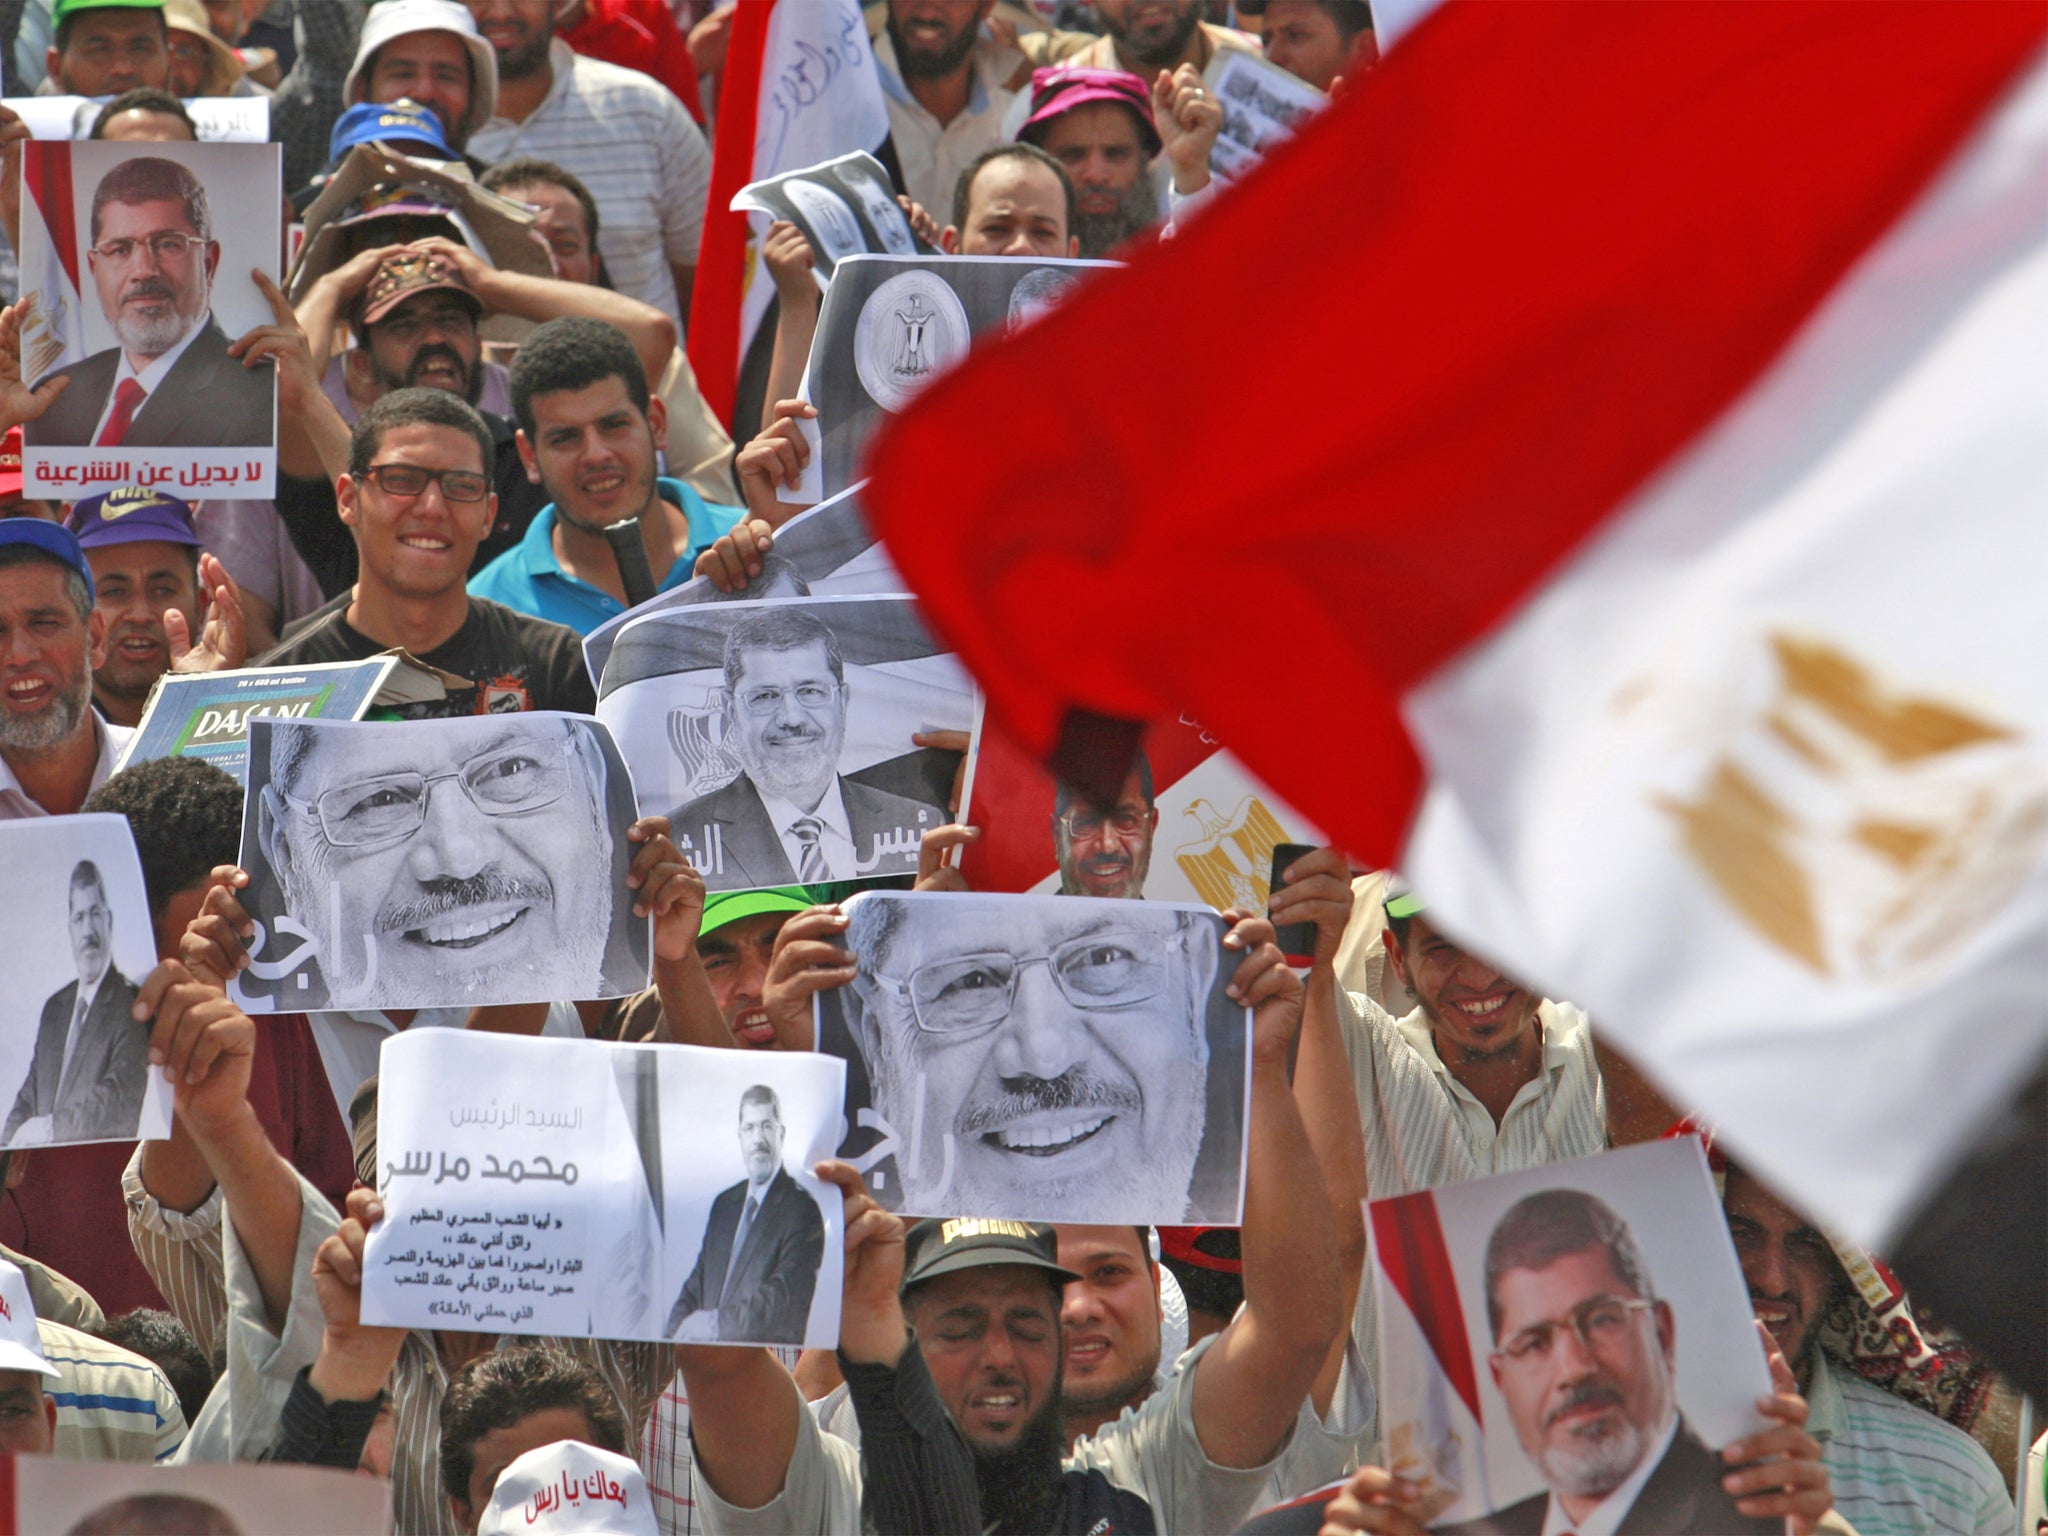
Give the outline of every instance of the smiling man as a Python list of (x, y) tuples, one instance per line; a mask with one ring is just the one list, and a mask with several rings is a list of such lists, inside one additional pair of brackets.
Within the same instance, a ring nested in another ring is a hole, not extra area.
[(103, 178), (93, 192), (87, 260), (104, 317), (119, 343), (49, 376), (69, 379), (69, 386), (28, 430), (32, 440), (49, 446), (262, 446), (274, 441), (273, 376), (269, 369), (247, 368), (228, 354), (229, 340), (212, 316), (211, 293), (222, 250), (214, 235), (205, 189), (189, 169), (166, 158), (143, 156), (121, 162)]
[(1207, 1121), (1209, 995), (1219, 959), (1210, 925), (1186, 910), (1125, 904), (1020, 902), (957, 897), (937, 906), (896, 894), (869, 893), (849, 906), (846, 948), (859, 957), (859, 970), (843, 999), (851, 1030), (869, 1071), (876, 1110), (903, 1142), (897, 1160), (906, 1210), (1049, 1210), (1082, 1216), (1108, 1203), (1181, 1218), (1198, 1197), (1192, 1188)]
[(802, 1344), (825, 1242), (824, 1221), (815, 1201), (786, 1171), (783, 1161), (784, 1130), (778, 1097), (772, 1088), (757, 1083), (741, 1094), (737, 1134), (746, 1177), (714, 1199), (695, 1264), (672, 1307), (665, 1333), (682, 1340)]
[(114, 763), (132, 734), (128, 729), (102, 722), (92, 708), (93, 667), (106, 661), (106, 619), (96, 610), (90, 568), (74, 534), (61, 525), (27, 517), (0, 520), (0, 819), (71, 814), (112, 774)]
[(635, 522), (656, 589), (665, 591), (691, 579), (697, 557), (744, 516), (740, 506), (707, 503), (689, 485), (658, 475), (658, 448), (666, 436), (666, 402), (651, 395), (642, 362), (623, 332), (599, 320), (564, 317), (542, 325), (521, 345), (510, 379), (522, 463), (553, 500), (530, 523), (519, 545), (494, 559), (471, 583), (471, 593), (586, 633), (627, 610), (627, 595), (606, 527), (624, 520)]
[(256, 829), (266, 858), (283, 889), (283, 906), (310, 933), (331, 1007), (401, 1007), (504, 992), (511, 977), (526, 978), (535, 997), (606, 997), (605, 962), (613, 936), (615, 884), (623, 878), (626, 855), (610, 826), (605, 767), (585, 726), (571, 720), (521, 722), (486, 719), (368, 727), (277, 721)]
[(1067, 781), (1056, 782), (1052, 826), (1062, 894), (1118, 898), (1142, 898), (1158, 823), (1152, 774), (1148, 757), (1140, 750), (1113, 807), (1094, 806)]

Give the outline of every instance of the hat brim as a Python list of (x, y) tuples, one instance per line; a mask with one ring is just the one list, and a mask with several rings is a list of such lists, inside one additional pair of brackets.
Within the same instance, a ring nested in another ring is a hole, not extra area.
[(743, 892), (716, 901), (716, 906), (708, 905), (700, 929), (700, 935), (714, 932), (730, 923), (765, 914), (794, 914), (818, 905), (802, 887), (792, 887)]
[(1039, 1270), (1054, 1278), (1061, 1286), (1081, 1280), (1080, 1275), (1056, 1263), (1016, 1249), (994, 1246), (965, 1248), (935, 1260), (929, 1265), (906, 1277), (900, 1291), (905, 1294), (927, 1281), (977, 1268), (1004, 1265)]
[(52, 1378), (60, 1378), (62, 1373), (48, 1362), (41, 1354), (16, 1341), (10, 1340), (0, 1340), (0, 1371), (25, 1371), (39, 1374)]

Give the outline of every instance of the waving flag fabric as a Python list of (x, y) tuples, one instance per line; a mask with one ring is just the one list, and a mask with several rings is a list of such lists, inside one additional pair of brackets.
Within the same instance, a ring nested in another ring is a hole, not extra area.
[(1188, 713), (1362, 859), (1402, 866), (1446, 925), (1556, 996), (1570, 996), (1814, 1212), (1880, 1247), (2043, 1053), (2038, 960), (2048, 939), (2048, 608), (2013, 586), (2048, 566), (2048, 135), (2047, 6), (1806, 3), (1742, 6), (1452, 3), (1426, 16), (1362, 85), (1160, 250), (1105, 276), (1007, 346), (976, 354), (896, 421), (870, 455), (872, 517), (933, 623), (976, 673), (1006, 730), (1050, 761), (1136, 722)]

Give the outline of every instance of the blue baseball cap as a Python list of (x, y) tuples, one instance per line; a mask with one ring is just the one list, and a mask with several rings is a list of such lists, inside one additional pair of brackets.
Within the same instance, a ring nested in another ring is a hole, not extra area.
[(63, 563), (83, 577), (90, 601), (94, 593), (92, 573), (76, 536), (66, 526), (36, 518), (19, 517), (0, 519), (0, 550), (12, 546), (29, 546)]
[(75, 536), (81, 550), (132, 542), (158, 541), (197, 547), (202, 543), (194, 528), (188, 502), (152, 488), (125, 486), (76, 501), (65, 525)]
[(406, 98), (387, 104), (360, 103), (347, 109), (336, 121), (330, 140), (330, 159), (339, 160), (357, 145), (375, 142), (414, 145), (431, 150), (435, 158), (448, 161), (455, 158), (438, 117), (432, 111)]

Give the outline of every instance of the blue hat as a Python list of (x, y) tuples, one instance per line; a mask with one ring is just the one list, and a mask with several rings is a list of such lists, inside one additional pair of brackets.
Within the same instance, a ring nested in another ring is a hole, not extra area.
[(159, 541), (198, 547), (202, 542), (194, 530), (189, 503), (153, 488), (125, 486), (76, 501), (66, 522), (82, 550), (130, 542)]
[(91, 571), (76, 536), (63, 525), (32, 517), (17, 517), (0, 520), (0, 549), (20, 545), (31, 546), (76, 571), (84, 580), (89, 600), (93, 595), (93, 581)]
[(451, 160), (456, 156), (448, 145), (440, 121), (433, 112), (406, 98), (389, 104), (360, 103), (347, 109), (336, 121), (330, 140), (330, 159), (339, 160), (356, 145), (380, 141), (421, 146), (432, 150), (436, 159)]

